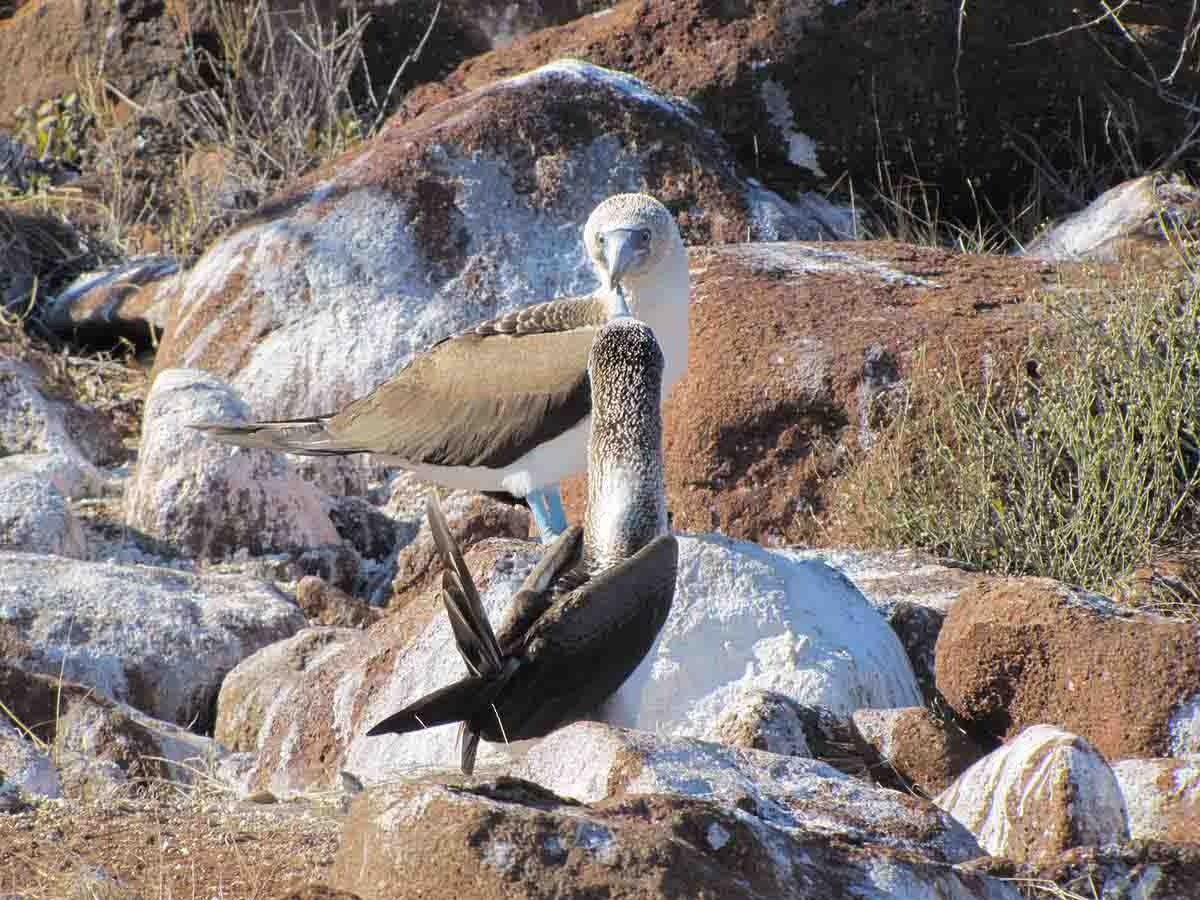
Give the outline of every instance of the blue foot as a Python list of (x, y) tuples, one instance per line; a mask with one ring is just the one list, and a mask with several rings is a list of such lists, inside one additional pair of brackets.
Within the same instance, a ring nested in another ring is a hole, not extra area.
[(565, 515), (557, 485), (546, 489), (530, 491), (525, 497), (533, 516), (542, 544), (550, 544), (567, 526)]

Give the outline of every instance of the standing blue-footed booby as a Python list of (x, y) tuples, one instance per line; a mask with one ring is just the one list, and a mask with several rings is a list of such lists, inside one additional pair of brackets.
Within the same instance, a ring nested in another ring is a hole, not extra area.
[(617, 314), (630, 314), (652, 327), (665, 357), (663, 396), (683, 373), (687, 363), (689, 281), (686, 252), (673, 216), (657, 199), (645, 194), (620, 194), (606, 199), (589, 215), (583, 241), (602, 286), (589, 296), (556, 299), (518, 310), (437, 343), (369, 393), (335, 413), (314, 418), (245, 424), (205, 423), (195, 425), (221, 442), (306, 455), (371, 453), (443, 486), (480, 491), (504, 491), (527, 499), (544, 542), (566, 527), (557, 483), (585, 468), (591, 398), (587, 374), (588, 352), (599, 328)]
[(373, 726), (367, 735), (400, 734), (458, 721), (463, 723), (462, 771), (472, 773), (479, 739), (495, 742), (540, 737), (590, 712), (620, 687), (650, 650), (669, 613), (674, 596), (678, 547), (668, 528), (662, 469), (661, 389), (664, 357), (650, 327), (624, 316), (599, 329), (589, 359), (592, 408), (588, 449), (589, 499), (584, 529), (568, 528), (549, 548), (514, 598), (498, 631), (493, 632), (470, 574), (434, 497), (426, 504), (432, 532), (445, 565), (442, 594), (460, 654), (468, 666), (468, 677), (419, 699)]

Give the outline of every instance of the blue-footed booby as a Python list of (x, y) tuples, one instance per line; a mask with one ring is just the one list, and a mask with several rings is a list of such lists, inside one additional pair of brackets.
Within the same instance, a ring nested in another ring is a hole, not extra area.
[(435, 542), (446, 566), (441, 591), (460, 654), (468, 666), (468, 677), (423, 697), (374, 725), (366, 734), (402, 733), (462, 721), (462, 771), (471, 774), (480, 738), (494, 742), (540, 737), (590, 712), (620, 687), (650, 650), (666, 620), (674, 597), (678, 552), (676, 539), (669, 532), (663, 484), (661, 402), (664, 357), (652, 330), (642, 322), (623, 316), (600, 328), (589, 357), (592, 408), (588, 448), (589, 496), (584, 528), (570, 527), (553, 542), (512, 600), (500, 627), (494, 633), (466, 565), (433, 496), (426, 506)]
[(689, 280), (686, 252), (674, 219), (665, 206), (648, 194), (617, 194), (598, 204), (586, 223), (583, 242), (602, 285), (590, 295), (549, 300), (502, 316), (434, 344), (369, 393), (334, 413), (311, 418), (238, 424), (215, 422), (195, 425), (221, 442), (306, 455), (372, 453), (433, 483), (476, 491), (503, 491), (527, 499), (543, 541), (548, 542), (566, 527), (557, 483), (585, 468), (591, 401), (587, 373), (589, 347), (601, 326), (615, 315), (629, 314), (649, 324), (659, 340), (665, 360), (663, 391), (664, 397), (685, 370), (687, 361)]

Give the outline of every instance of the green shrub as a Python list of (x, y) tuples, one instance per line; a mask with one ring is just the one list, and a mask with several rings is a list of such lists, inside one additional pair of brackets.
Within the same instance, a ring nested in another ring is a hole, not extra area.
[(854, 465), (836, 502), (836, 513), (859, 544), (918, 547), (1000, 573), (1044, 575), (1095, 589), (1110, 588), (1161, 547), (1187, 544), (1197, 520), (1200, 480), (1200, 291), (1193, 283), (1134, 275), (1100, 291), (1093, 305), (1080, 306), (1078, 295), (1046, 302), (1046, 327), (1032, 338), (1025, 358), (994, 363), (974, 379), (955, 362), (941, 368), (920, 360), (879, 442)]

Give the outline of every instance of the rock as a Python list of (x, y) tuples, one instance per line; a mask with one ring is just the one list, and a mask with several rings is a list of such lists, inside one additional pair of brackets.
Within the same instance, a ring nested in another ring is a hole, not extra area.
[(80, 558), (86, 558), (88, 554), (86, 538), (79, 522), (61, 494), (50, 480), (31, 474), (17, 474), (13, 477), (6, 477), (0, 472), (0, 545), (12, 549)]
[(148, 346), (161, 332), (166, 313), (165, 300), (174, 288), (169, 279), (179, 273), (178, 261), (172, 257), (152, 256), (129, 260), (114, 268), (82, 274), (63, 291), (46, 302), (43, 317), (46, 326), (62, 336), (90, 345), (108, 349), (125, 339), (141, 346)]
[(808, 744), (803, 722), (796, 703), (786, 696), (774, 692), (755, 690), (740, 694), (705, 737), (733, 747), (766, 751), (775, 754), (812, 758), (814, 755)]
[[(881, 764), (896, 774), (907, 789), (915, 789), (927, 796), (933, 796), (944, 790), (961, 774), (984, 755), (984, 751), (969, 736), (924, 708), (910, 708), (888, 710), (864, 709), (853, 712), (853, 720), (863, 738), (877, 753)], [(878, 778), (882, 777), (878, 772), (872, 772)]]
[[(7, 716), (0, 715), (0, 785), (9, 790), (15, 787), (21, 794), (54, 799), (62, 796), (61, 783), (47, 747), (37, 745), (11, 723)], [(0, 801), (0, 811), (4, 808)]]
[(381, 611), (329, 584), (322, 578), (315, 576), (304, 576), (296, 586), (296, 600), (311, 625), (357, 628), (367, 627), (378, 621)]
[(211, 722), (212, 708), (223, 675), (257, 649), (289, 636), (304, 626), (303, 614), (271, 586), (235, 576), (195, 575), (169, 569), (79, 562), (58, 557), (0, 551), (0, 626), (11, 626), (17, 639), (28, 645), (28, 655), (18, 663), (27, 670), (51, 674), (85, 684), (101, 695), (125, 703), (164, 721), (204, 728)]
[(395, 551), (398, 541), (398, 532), (396, 523), (384, 513), (360, 496), (341, 496), (333, 499), (329, 512), (330, 518), (341, 539), (351, 544), (362, 557), (377, 560), (385, 559)]
[(56, 489), (65, 497), (73, 499), (89, 494), (98, 494), (104, 490), (106, 478), (99, 468), (124, 458), (120, 436), (108, 421), (97, 411), (67, 399), (59, 399), (46, 379), (29, 364), (0, 356), (0, 457), (8, 457), (5, 468), (14, 465), (11, 456), (17, 457), (16, 464), (24, 471), (37, 471), (51, 478)]
[(1038, 725), (1026, 729), (1013, 741), (974, 764), (935, 800), (937, 804), (965, 825), (989, 853), (1019, 861), (1047, 861), (1068, 848), (1127, 840), (1129, 835), (1123, 801), (1117, 780), (1101, 755), (1082, 738), (1048, 725)]
[(75, 692), (69, 703), (63, 704), (55, 730), (55, 748), (77, 753), (86, 760), (115, 764), (124, 777), (131, 780), (161, 780), (189, 786), (209, 774), (221, 752), (212, 739), (194, 734), (177, 725), (152, 718), (129, 706)]
[(1076, 895), (1105, 898), (1136, 898), (1140, 900), (1194, 900), (1200, 877), (1200, 850), (1195, 843), (1169, 844), (1152, 841), (1140, 841), (1129, 844), (1078, 848), (1067, 851), (1054, 859), (1010, 873), (1059, 887)]
[(353, 590), (359, 580), (362, 566), (362, 559), (351, 545), (343, 543), (310, 548), (297, 553), (292, 562), (300, 577), (316, 577), (329, 584), (335, 589), (343, 592)]
[(333, 410), (370, 390), (431, 343), (479, 321), (547, 297), (590, 291), (596, 283), (581, 246), (581, 226), (598, 201), (618, 191), (649, 190), (677, 211), (683, 232), (692, 240), (774, 239), (829, 232), (794, 210), (778, 222), (779, 199), (735, 176), (732, 156), (690, 107), (651, 92), (644, 84), (619, 73), (566, 60), (468, 94), (407, 122), (393, 121), (374, 140), (316, 172), (264, 207), (257, 218), (214, 245), (182, 281), (155, 362), (156, 373), (172, 367), (200, 367), (226, 380), (251, 404), (257, 417), (277, 418)]
[(936, 680), (947, 701), (973, 732), (1010, 737), (1034, 724), (1050, 722), (1084, 738), (1110, 761), (1130, 757), (1176, 756), (1200, 750), (1200, 645), (1197, 626), (1128, 610), (1098, 596), (1047, 579), (1015, 578), (994, 580), (964, 592), (948, 614), (937, 643)]
[(845, 549), (814, 549), (795, 551), (798, 557), (823, 561), (845, 574), (883, 616), (898, 636), (903, 644), (927, 704), (938, 701), (934, 676), (936, 643), (947, 611), (961, 592), (989, 577), (937, 561), (920, 551), (865, 551)]
[(312, 627), (301, 630), (291, 637), (260, 649), (233, 668), (222, 681), (218, 698), (214, 735), (215, 741), (234, 752), (257, 750), (271, 721), (291, 704), (303, 673), (341, 651), (360, 635), (350, 628)]
[(862, 708), (920, 704), (920, 694), (897, 637), (844, 575), (822, 563), (713, 535), (700, 535), (680, 540), (679, 574), (672, 611), (652, 653), (603, 708), (606, 721), (621, 726), (678, 735), (701, 735), (720, 718), (726, 702), (746, 688), (779, 692), (802, 704), (821, 706), (841, 715)]
[[(840, 714), (865, 706), (916, 705), (920, 696), (898, 640), (852, 585), (825, 565), (712, 536), (680, 537), (679, 580), (671, 613), (653, 652), (596, 715), (611, 724), (674, 736), (710, 735), (732, 702), (746, 690), (771, 690), (800, 703), (821, 704)], [(255, 785), (281, 793), (330, 785), (342, 768), (370, 783), (399, 775), (419, 766), (450, 767), (456, 765), (455, 728), (445, 727), (405, 736), (364, 737), (368, 727), (417, 697), (459, 679), (465, 673), (436, 590), (411, 599), (401, 615), (389, 615), (341, 650), (310, 666), (297, 682), (294, 697), (270, 723), (255, 774)], [(540, 548), (528, 543), (488, 540), (469, 551), (466, 557), (492, 621), (496, 621), (523, 578), (541, 556)], [(507, 756), (503, 747), (487, 744), (480, 747), (480, 764)]]
[[(866, 414), (858, 388), (873, 367), (867, 351), (881, 344), (903, 364), (898, 375), (905, 378), (916, 349), (927, 342), (934, 356), (952, 346), (965, 370), (986, 356), (1024, 348), (1032, 325), (1043, 315), (1029, 296), (1058, 276), (1069, 286), (1073, 276), (1032, 260), (980, 256), (878, 242), (804, 244), (783, 242), (691, 248), (692, 291), (689, 368), (671, 393), (664, 410), (664, 461), (668, 504), (677, 530), (720, 533), (774, 546), (854, 543), (853, 520), (840, 526), (826, 521), (841, 452), (861, 441), (859, 422)], [(568, 520), (580, 521), (586, 502), (586, 476), (576, 476), (563, 487)], [(838, 314), (830, 314), (830, 297), (838, 297)]]
[(1189, 759), (1131, 759), (1117, 762), (1112, 767), (1124, 799), (1131, 838), (1136, 841), (1149, 840), (1196, 842), (1200, 839), (1200, 761), (1194, 757)]
[[(531, 517), (527, 506), (501, 501), (485, 495), (452, 490), (441, 502), (453, 535), (464, 552), (481, 541), (492, 537), (524, 539), (529, 537)], [(414, 539), (397, 555), (390, 607), (401, 609), (418, 593), (429, 587), (432, 575), (441, 572), (442, 568), (427, 519), (424, 514), (422, 501), (420, 527)]]
[(713, 801), (727, 808), (737, 808), (773, 827), (790, 832), (811, 830), (852, 843), (864, 843), (915, 853), (940, 862), (962, 862), (983, 854), (979, 846), (960, 824), (929, 803), (856, 780), (819, 761), (737, 748), (690, 739), (667, 738), (586, 721), (558, 730), (535, 744), (513, 773), (559, 795), (588, 803), (624, 795), (675, 794)]
[[(625, 0), (606, 13), (537, 32), (493, 52), (466, 60), (448, 77), (410, 92), (403, 103), (408, 114), (418, 114), (450, 97), (567, 55), (634, 74), (660, 91), (689, 98), (754, 173), (777, 191), (805, 191), (822, 178), (849, 177), (857, 187), (880, 183), (880, 163), (932, 185), (943, 220), (973, 222), (983, 202), (1000, 209), (1027, 190), (1036, 171), (1031, 156), (1045, 152), (1064, 170), (1078, 151), (1045, 139), (1071, 122), (1096, 139), (1088, 143), (1092, 167), (1112, 162), (1116, 154), (1102, 135), (1126, 134), (1148, 144), (1147, 158), (1165, 157), (1187, 143), (1187, 126), (1174, 99), (1159, 91), (1146, 72), (1176, 72), (1172, 86), (1182, 98), (1196, 95), (1200, 78), (1177, 68), (1182, 38), (1189, 30), (1188, 6), (1149, 4), (1122, 13), (1122, 29), (1081, 28), (1076, 3), (1041, 3), (1035, 20), (1011, 3), (983, 0), (963, 19), (958, 5), (818, 2), (801, 5), (770, 0), (732, 4), (698, 0), (643, 2)], [(1136, 127), (1114, 111), (1118, 107), (1137, 111)]]
[(137, 469), (126, 499), (126, 523), (193, 556), (218, 558), (242, 549), (254, 555), (279, 550), (298, 550), (338, 542), (338, 535), (325, 511), (323, 494), (292, 474), (283, 455), (270, 451), (225, 447), (189, 425), (217, 419), (244, 420), (248, 409), (220, 380), (196, 370), (166, 370), (157, 375), (147, 400)]
[(117, 763), (74, 751), (64, 750), (58, 754), (57, 769), (64, 797), (70, 800), (92, 803), (108, 802), (121, 797), (127, 797), (131, 792), (130, 780)]
[(144, 106), (167, 95), (182, 52), (182, 34), (176, 18), (166, 13), (162, 5), (140, 0), (121, 7), (91, 0), (67, 4), (37, 0), (12, 18), (3, 17), (0, 29), (0, 58), (6, 59), (6, 76), (0, 88), (0, 124), (10, 124), (15, 110), (23, 104), (36, 108), (42, 101), (77, 91), (80, 74), (103, 59), (105, 78), (111, 79), (116, 89)]
[(908, 790), (908, 785), (884, 772), (877, 752), (865, 741), (850, 717), (839, 715), (823, 707), (798, 703), (783, 695), (770, 691), (750, 690), (741, 693), (729, 705), (721, 718), (703, 737), (731, 746), (819, 760), (845, 774), (867, 779), (888, 787), (902, 787)]
[[(452, 896), (467, 900), (496, 900), (500, 898), (591, 897), (721, 898), (725, 900), (795, 897), (913, 898), (953, 897), (962, 900), (1018, 900), (1018, 890), (1000, 880), (879, 845), (854, 846), (814, 830), (774, 828), (752, 812), (690, 797), (665, 794), (626, 795), (583, 807), (525, 781), (506, 779), (467, 788), (428, 783), (392, 784), (368, 790), (354, 800), (329, 881), (332, 887), (355, 892), (366, 900), (396, 896), (396, 885), (404, 885), (404, 896)], [(806, 801), (796, 798), (798, 818)]]
[(1083, 260), (1098, 262), (1117, 262), (1148, 255), (1162, 257), (1164, 263), (1177, 252), (1170, 242), (1176, 232), (1188, 230), (1200, 222), (1200, 192), (1181, 178), (1170, 178), (1162, 173), (1151, 173), (1122, 183), (1104, 192), (1084, 209), (1065, 218), (1034, 239), (1024, 250), (1027, 255), (1050, 261)]

